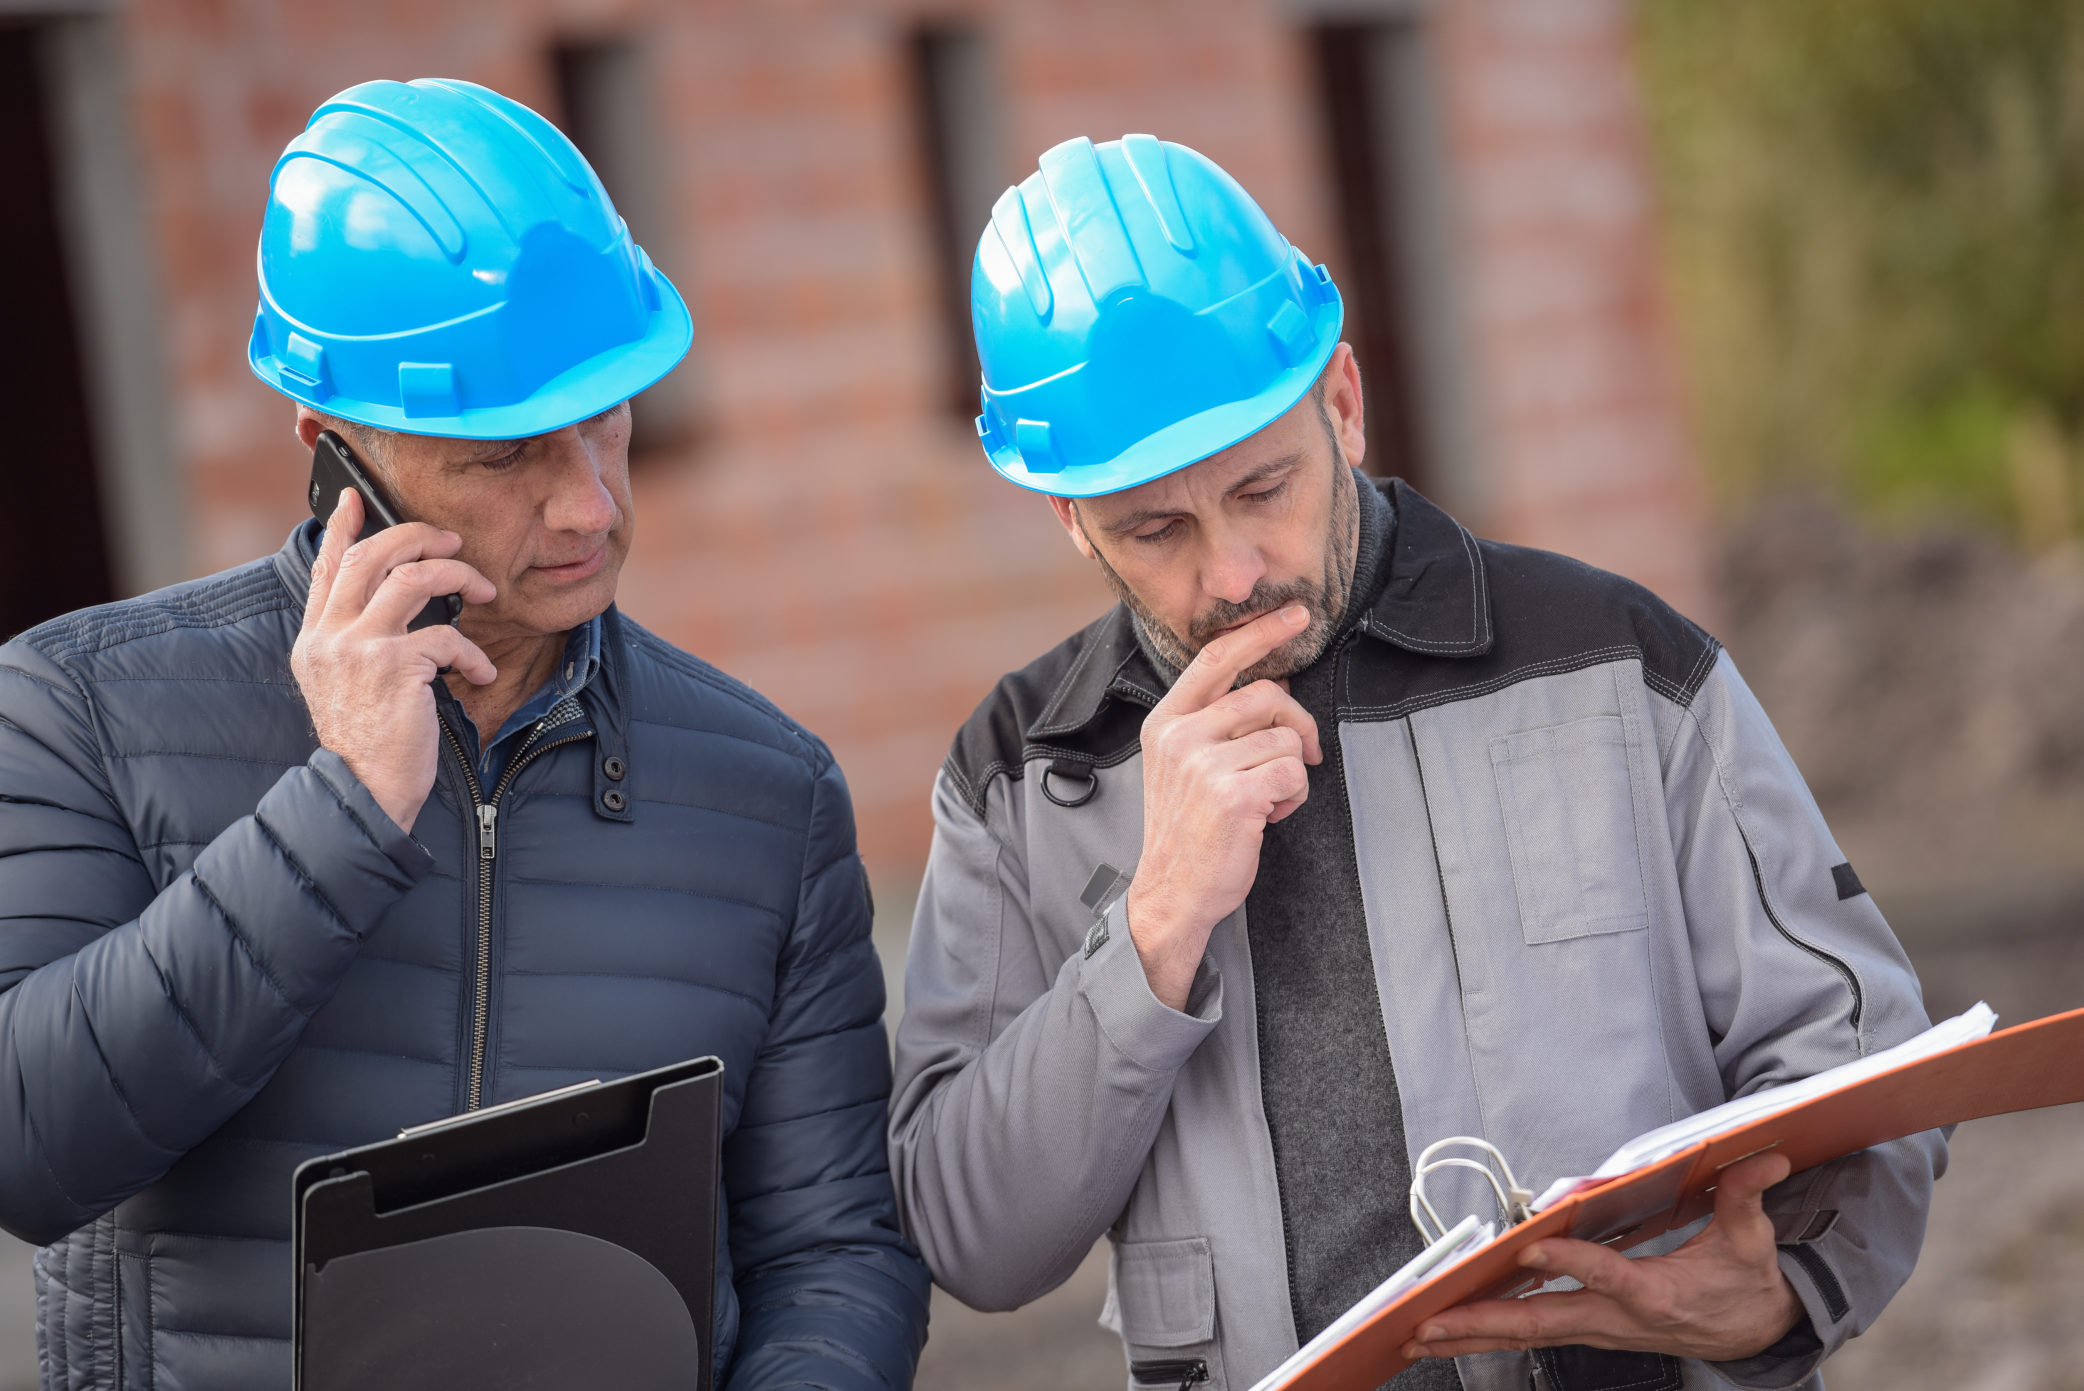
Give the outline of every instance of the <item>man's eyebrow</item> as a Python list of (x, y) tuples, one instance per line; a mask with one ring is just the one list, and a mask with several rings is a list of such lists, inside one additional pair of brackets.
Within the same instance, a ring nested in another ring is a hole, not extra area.
[[(1249, 471), (1226, 490), (1226, 495), (1237, 493), (1280, 474), (1293, 470), (1304, 462), (1304, 451), (1297, 450), (1261, 464)], [(1102, 526), (1102, 530), (1112, 536), (1123, 536), (1156, 519), (1177, 515), (1177, 509), (1159, 508), (1140, 508)]]

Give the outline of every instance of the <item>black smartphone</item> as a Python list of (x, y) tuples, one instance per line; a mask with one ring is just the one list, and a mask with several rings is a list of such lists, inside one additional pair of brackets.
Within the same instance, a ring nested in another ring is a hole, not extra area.
[[(346, 441), (337, 432), (321, 430), (314, 447), (308, 499), (314, 516), (326, 522), (342, 491), (350, 489), (360, 495), (365, 519), (358, 541), (403, 521), (394, 505), (358, 462)], [(432, 598), (407, 626), (410, 631), (445, 623), (456, 625), (464, 607), (459, 593)]]

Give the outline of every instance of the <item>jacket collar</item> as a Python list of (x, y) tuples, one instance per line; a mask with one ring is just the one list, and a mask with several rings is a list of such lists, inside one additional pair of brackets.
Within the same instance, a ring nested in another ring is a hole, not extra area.
[[(1422, 656), (1449, 658), (1477, 657), (1491, 650), (1494, 636), (1487, 577), (1481, 552), (1473, 537), (1448, 514), (1399, 479), (1375, 483), (1389, 493), (1395, 512), (1388, 571), (1379, 595), (1361, 618), (1360, 630), (1371, 637)], [(1088, 640), (1025, 736), (1040, 741), (1070, 734), (1091, 723), (1109, 697), (1131, 700), (1147, 708), (1157, 704), (1167, 687), (1136, 640), (1129, 611), (1119, 604), (1088, 631)]]
[(1491, 650), (1494, 634), (1486, 571), (1480, 548), (1471, 534), (1444, 511), (1400, 480), (1390, 480), (1388, 487), (1396, 512), (1387, 577), (1377, 598), (1362, 619), (1362, 630), (1371, 636), (1420, 655), (1459, 658), (1479, 656)]

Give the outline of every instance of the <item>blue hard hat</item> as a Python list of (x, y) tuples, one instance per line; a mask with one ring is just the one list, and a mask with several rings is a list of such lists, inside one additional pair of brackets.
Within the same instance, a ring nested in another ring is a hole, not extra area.
[(328, 414), (387, 430), (451, 437), (504, 439), (545, 433), (596, 415), (657, 381), (683, 357), (691, 341), (691, 319), (679, 294), (637, 245), (584, 157), (559, 130), (528, 108), (483, 87), (457, 80), (361, 83), (324, 103), (275, 164), (258, 250), (260, 302), (249, 346), (251, 369), (269, 386)]
[(979, 437), (995, 469), (1020, 486), (1059, 496), (1086, 497), (1132, 488), (1216, 453), (1263, 429), (1307, 394), (1338, 344), (1344, 306), (1328, 272), (1291, 246), (1242, 187), (1213, 161), (1187, 147), (1143, 134), (1098, 145), (1079, 137), (1044, 153), (1038, 171), (1000, 197), (979, 242), (972, 273), (972, 316), (983, 377)]

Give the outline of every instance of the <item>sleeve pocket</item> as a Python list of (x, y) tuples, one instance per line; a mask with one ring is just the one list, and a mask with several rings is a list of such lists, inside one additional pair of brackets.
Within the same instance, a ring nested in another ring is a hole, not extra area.
[(1492, 739), (1490, 746), (1525, 943), (1538, 944), (1647, 928), (1648, 916), (1639, 862), (1626, 732), (1620, 716), (1600, 716)]

